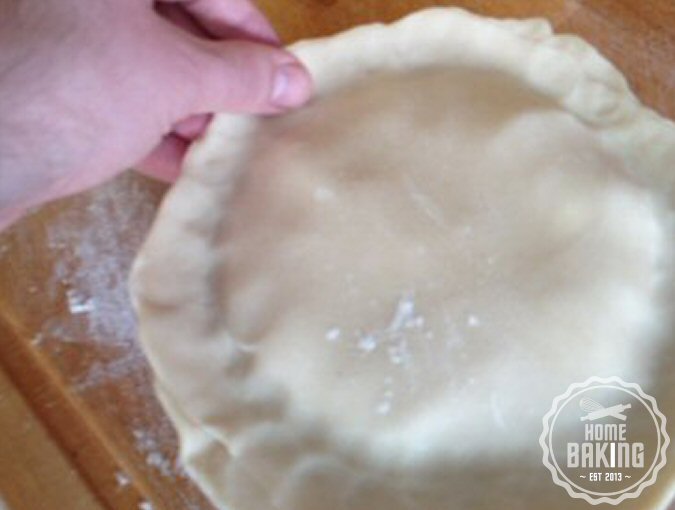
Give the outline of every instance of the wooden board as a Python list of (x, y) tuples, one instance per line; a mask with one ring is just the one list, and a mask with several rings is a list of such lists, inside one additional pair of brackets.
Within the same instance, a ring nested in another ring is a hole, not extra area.
[(65, 508), (72, 510), (102, 510), (103, 508), (40, 421), (36, 418), (19, 392), (4, 372), (0, 369), (0, 436), (4, 439), (0, 444), (0, 491), (0, 510), (3, 504), (9, 508), (29, 508), (33, 510), (58, 510)]
[[(77, 494), (88, 508), (132, 509), (205, 510), (212, 508), (176, 463), (176, 437), (153, 396), (151, 376), (135, 339), (135, 326), (126, 291), (126, 277), (131, 260), (152, 219), (165, 187), (128, 173), (96, 191), (43, 208), (0, 237), (0, 367), (9, 377), (0, 375), (0, 399), (9, 398), (13, 403), (0, 402), (0, 490), (13, 510), (33, 510), (52, 507), (39, 505), (21, 489), (56, 498), (61, 508), (77, 509)], [(675, 2), (667, 0), (467, 0), (452, 2), (433, 2), (422, 0), (262, 0), (260, 4), (286, 41), (325, 35), (365, 22), (390, 21), (418, 8), (433, 5), (459, 5), (487, 15), (518, 17), (543, 16), (552, 21), (558, 31), (580, 34), (600, 48), (626, 75), (643, 101), (671, 119), (675, 115)], [(40, 432), (24, 434), (12, 431), (23, 424)], [(12, 452), (12, 446), (27, 450), (19, 458), (2, 452)]]

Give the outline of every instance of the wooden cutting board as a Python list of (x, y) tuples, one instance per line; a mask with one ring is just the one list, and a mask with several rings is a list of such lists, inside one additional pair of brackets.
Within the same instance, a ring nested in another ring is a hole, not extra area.
[[(0, 509), (3, 498), (11, 510), (92, 509), (136, 509), (207, 510), (212, 508), (176, 463), (176, 437), (153, 395), (151, 374), (135, 339), (135, 324), (125, 284), (130, 263), (150, 224), (165, 188), (129, 172), (98, 190), (42, 208), (0, 237)], [(357, 24), (376, 21), (390, 21), (416, 9), (432, 5), (458, 5), (486, 15), (505, 17), (547, 17), (560, 32), (578, 33), (594, 44), (624, 72), (643, 101), (663, 114), (675, 118), (675, 2), (668, 0), (477, 0), (438, 2), (413, 0), (261, 0), (261, 6), (286, 41), (330, 34)]]

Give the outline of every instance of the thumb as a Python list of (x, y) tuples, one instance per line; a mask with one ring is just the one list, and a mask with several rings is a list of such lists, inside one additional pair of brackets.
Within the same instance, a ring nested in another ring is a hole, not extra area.
[(254, 42), (240, 41), (215, 41), (199, 40), (194, 42), (190, 57), (192, 64), (192, 72), (197, 76), (186, 76), (188, 85), (192, 90), (186, 96), (190, 98), (186, 115), (203, 112), (264, 113), (277, 113), (300, 106), (308, 100), (312, 92), (312, 80), (307, 70), (294, 56), (285, 50)]

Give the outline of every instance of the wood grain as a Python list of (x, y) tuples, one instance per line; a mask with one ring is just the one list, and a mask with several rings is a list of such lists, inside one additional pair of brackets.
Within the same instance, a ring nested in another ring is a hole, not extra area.
[[(37, 487), (50, 491), (58, 479), (63, 485), (59, 506), (70, 509), (84, 508), (135, 509), (147, 501), (156, 509), (183, 510), (212, 508), (175, 463), (176, 439), (153, 394), (151, 376), (134, 337), (134, 325), (124, 287), (127, 270), (165, 188), (129, 173), (99, 190), (43, 208), (0, 237), (0, 367), (10, 377), (0, 376), (0, 392), (13, 403), (0, 402), (0, 430), (32, 427), (38, 433), (15, 433), (0, 435), (0, 486), (13, 510), (43, 509), (29, 493)], [(579, 34), (594, 44), (623, 71), (643, 101), (665, 115), (675, 118), (675, 3), (668, 0), (469, 0), (437, 2), (422, 0), (260, 0), (260, 4), (286, 41), (331, 34), (357, 24), (395, 19), (418, 8), (434, 5), (455, 5), (498, 17), (547, 17), (559, 31)], [(45, 457), (44, 469), (28, 462), (24, 470), (15, 470), (14, 444), (35, 459)], [(6, 491), (7, 486), (26, 487), (24, 497)], [(82, 495), (82, 502), (69, 503), (76, 494)]]
[(42, 424), (33, 414), (20, 394), (4, 371), (0, 370), (0, 437), (4, 438), (0, 444), (0, 501), (10, 508), (29, 508), (33, 510), (59, 510), (66, 508), (73, 510), (102, 510), (103, 508), (67, 458)]

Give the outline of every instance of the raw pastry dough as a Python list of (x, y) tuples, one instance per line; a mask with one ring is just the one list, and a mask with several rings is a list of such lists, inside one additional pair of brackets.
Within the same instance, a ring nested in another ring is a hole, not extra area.
[[(538, 445), (542, 417), (568, 385), (593, 376), (618, 376), (641, 384), (675, 422), (672, 309), (672, 268), (675, 126), (640, 105), (619, 73), (591, 47), (576, 37), (553, 35), (547, 22), (485, 19), (457, 9), (433, 9), (416, 13), (394, 24), (363, 26), (330, 38), (302, 42), (291, 47), (316, 78), (317, 98), (304, 110), (275, 119), (220, 115), (189, 155), (183, 176), (167, 197), (135, 268), (134, 291), (140, 315), (141, 337), (157, 377), (158, 393), (180, 432), (183, 459), (191, 474), (218, 507), (239, 510), (459, 510), (479, 508), (560, 509), (587, 508), (551, 482)], [(667, 465), (654, 485), (622, 508), (664, 508), (672, 488), (673, 468)]]

